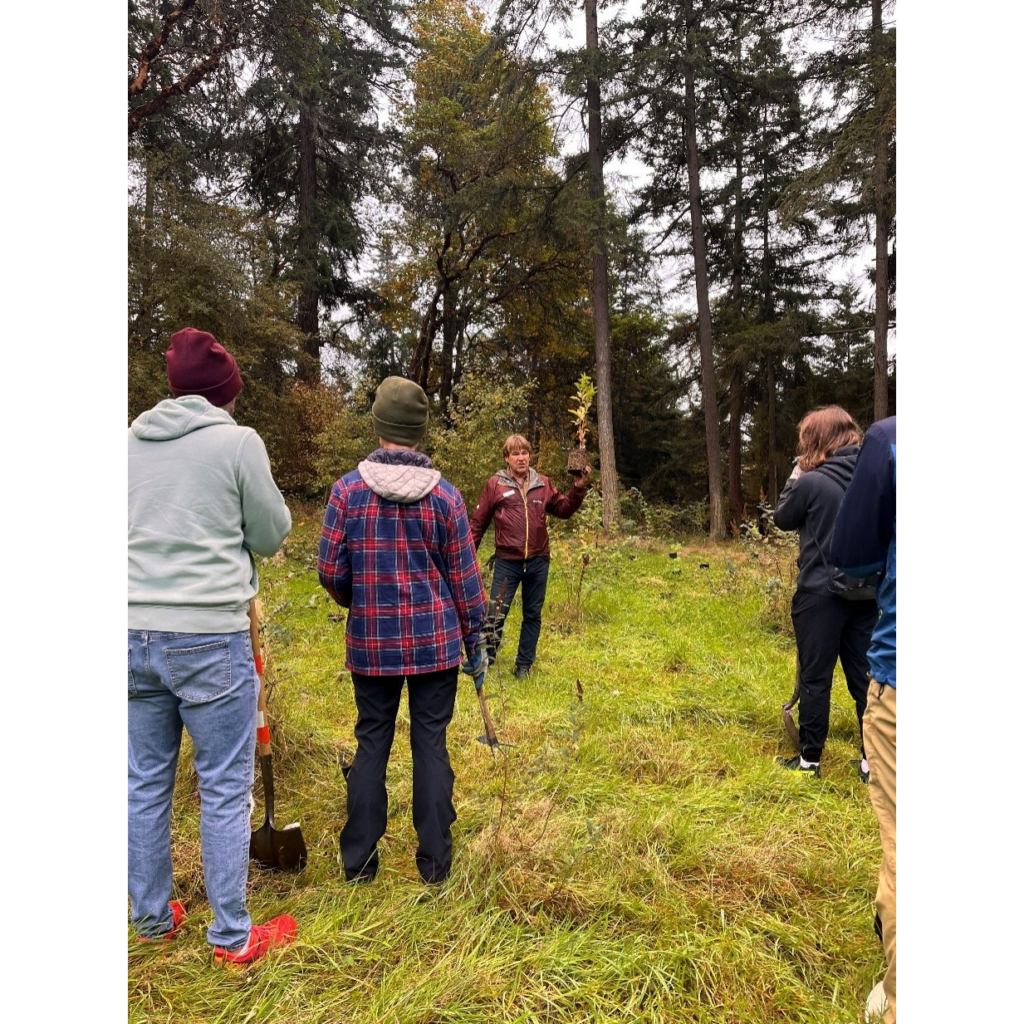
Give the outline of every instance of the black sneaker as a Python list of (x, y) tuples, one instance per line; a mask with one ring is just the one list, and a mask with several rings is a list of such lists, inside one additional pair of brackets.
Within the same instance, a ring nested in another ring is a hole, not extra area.
[(530, 675), (531, 667), (527, 666), (516, 665), (514, 671), (514, 678), (519, 679), (525, 679)]
[(776, 758), (776, 763), (782, 767), (789, 770), (795, 770), (803, 772), (812, 772), (815, 778), (820, 778), (820, 766), (815, 764), (805, 767), (800, 763), (801, 761), (800, 755), (794, 755), (792, 758), (786, 759), (780, 756)]
[(429, 857), (417, 855), (416, 860), (418, 870), (423, 883), (430, 885), (438, 885), (444, 882), (449, 876), (451, 864), (444, 865)]
[(861, 758), (850, 759), (850, 764), (856, 768), (860, 781), (866, 784), (869, 782), (870, 772), (863, 771), (861, 767)]

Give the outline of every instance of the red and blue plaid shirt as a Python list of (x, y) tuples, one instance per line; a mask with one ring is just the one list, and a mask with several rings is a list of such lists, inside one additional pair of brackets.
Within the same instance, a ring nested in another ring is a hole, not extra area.
[[(346, 669), (362, 675), (389, 676), (427, 673), (460, 665), (463, 645), (468, 656), (473, 656), (486, 611), (486, 597), (463, 498), (456, 488), (442, 478), (422, 499), (406, 503), (386, 499), (370, 488), (357, 469), (335, 482), (325, 514), (319, 550), (318, 571), (320, 582), (337, 603), (350, 609), (346, 631)], [(376, 451), (367, 460), (432, 468), (428, 458), (419, 452)]]

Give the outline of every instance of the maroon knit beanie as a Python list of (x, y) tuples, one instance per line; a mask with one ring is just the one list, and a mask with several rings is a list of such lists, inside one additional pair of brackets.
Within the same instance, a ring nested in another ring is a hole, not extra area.
[(212, 334), (189, 327), (179, 331), (172, 336), (170, 349), (166, 352), (167, 374), (172, 393), (175, 398), (190, 394), (200, 395), (217, 407), (225, 406), (242, 391), (243, 384), (236, 361), (217, 341)]

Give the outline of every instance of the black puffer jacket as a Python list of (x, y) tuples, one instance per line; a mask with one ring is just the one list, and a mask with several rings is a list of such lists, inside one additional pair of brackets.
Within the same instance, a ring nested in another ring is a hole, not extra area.
[(790, 478), (784, 487), (774, 514), (774, 522), (781, 530), (800, 530), (797, 589), (823, 595), (829, 594), (829, 571), (823, 554), (830, 550), (833, 529), (842, 499), (849, 484), (860, 449), (859, 445), (850, 445), (839, 449), (821, 465), (796, 479)]

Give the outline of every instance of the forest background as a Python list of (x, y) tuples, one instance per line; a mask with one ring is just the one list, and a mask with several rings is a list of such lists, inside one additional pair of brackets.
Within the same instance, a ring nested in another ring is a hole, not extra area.
[[(585, 47), (564, 37), (584, 22), (584, 11), (558, 1), (504, 0), (485, 12), (461, 0), (369, 0), (349, 6), (326, 0), (268, 0), (255, 4), (129, 4), (129, 419), (165, 394), (165, 339), (184, 322), (212, 331), (238, 356), (247, 385), (238, 412), (266, 438), (276, 477), (286, 491), (316, 494), (371, 446), (365, 416), (375, 385), (388, 373), (411, 375), (433, 396), (436, 429), (427, 449), (470, 501), (494, 464), (497, 437), (517, 430), (531, 437), (542, 470), (554, 472), (573, 437), (567, 409), (581, 373), (596, 379), (597, 436), (590, 444), (600, 475), (606, 532), (619, 529), (624, 499), (667, 506), (691, 522), (703, 513), (713, 538), (736, 532), (759, 503), (775, 504), (795, 449), (795, 425), (810, 407), (839, 401), (865, 425), (895, 409), (895, 358), (887, 353), (895, 321), (895, 5), (851, 0), (670, 1), (603, 9), (588, 0)], [(604, 173), (608, 161), (625, 158), (646, 173), (633, 185)]]

